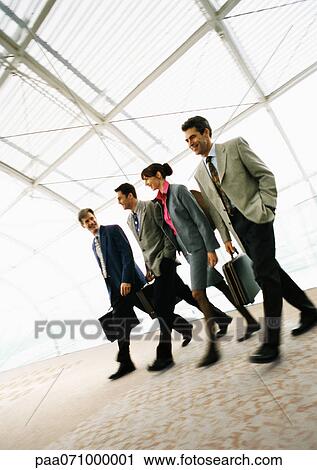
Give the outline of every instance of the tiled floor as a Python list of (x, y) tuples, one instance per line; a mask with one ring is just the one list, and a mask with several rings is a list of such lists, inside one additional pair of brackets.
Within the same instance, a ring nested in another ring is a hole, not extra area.
[[(290, 329), (297, 324), (298, 316), (291, 306), (284, 306), (284, 316), (282, 356), (279, 362), (266, 365), (254, 365), (248, 362), (248, 354), (258, 346), (260, 340), (256, 336), (244, 343), (237, 343), (233, 334), (221, 340), (222, 359), (211, 368), (197, 369), (196, 365), (204, 352), (205, 342), (197, 337), (185, 349), (180, 347), (179, 336), (174, 343), (175, 366), (164, 373), (149, 374), (145, 366), (154, 359), (156, 340), (143, 337), (133, 342), (132, 354), (138, 369), (133, 373), (115, 382), (108, 381), (107, 377), (117, 366), (113, 360), (117, 346), (110, 344), (37, 363), (0, 374), (0, 448), (5, 449), (90, 449), (317, 449), (317, 341), (317, 328), (296, 339), (290, 336)], [(258, 318), (263, 311), (260, 304), (250, 308)], [(317, 303), (317, 288), (307, 293)], [(201, 320), (194, 322), (196, 332), (201, 329)], [(234, 333), (234, 324), (229, 333)]]

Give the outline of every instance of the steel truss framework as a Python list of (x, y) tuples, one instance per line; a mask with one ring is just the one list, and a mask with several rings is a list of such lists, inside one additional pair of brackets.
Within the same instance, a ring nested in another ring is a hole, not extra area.
[[(78, 95), (56, 76), (26, 52), (27, 46), (33, 41), (38, 41), (59, 61), (68, 67), (102, 96), (103, 92), (96, 87), (91, 82), (72, 66), (57, 52), (53, 50), (38, 36), (37, 32), (55, 6), (57, 0), (48, 0), (31, 28), (2, 2), (0, 2), (0, 9), (14, 21), (18, 28), (23, 28), (27, 33), (21, 45), (0, 30), (0, 44), (12, 58), (0, 78), (0, 87), (3, 87), (13, 70), (22, 63), (36, 75), (68, 100), (74, 103), (89, 119), (91, 127), (77, 142), (67, 149), (35, 179), (27, 177), (8, 165), (0, 161), (0, 169), (4, 172), (24, 183), (27, 189), (22, 191), (16, 202), (26, 195), (31, 190), (36, 189), (47, 194), (74, 212), (78, 210), (77, 206), (60, 195), (42, 185), (41, 182), (64, 162), (95, 134), (102, 135), (103, 128), (130, 149), (136, 158), (146, 163), (151, 163), (150, 158), (129, 137), (110, 121), (124, 111), (127, 105), (157, 79), (210, 31), (215, 31), (225, 45), (228, 51), (233, 57), (249, 84), (254, 87), (259, 98), (258, 103), (249, 107), (225, 125), (227, 129), (260, 108), (266, 108), (273, 121), (296, 161), (302, 177), (310, 184), (312, 193), (316, 194), (315, 190), (311, 185), (296, 153), (292, 147), (282, 126), (270, 105), (271, 102), (296, 84), (316, 71), (317, 61), (272, 92), (267, 96), (257, 82), (242, 48), (239, 44), (233, 32), (225, 23), (224, 19), (242, 0), (229, 0), (217, 11), (208, 0), (195, 0), (205, 16), (206, 22), (200, 27), (162, 63), (158, 66), (118, 103), (114, 104), (110, 112), (104, 115), (95, 109), (93, 105), (82, 98)], [(171, 159), (172, 164), (179, 161), (186, 153), (182, 152)], [(112, 203), (111, 199), (97, 209), (100, 210)], [(216, 135), (221, 132), (220, 128), (215, 131)]]

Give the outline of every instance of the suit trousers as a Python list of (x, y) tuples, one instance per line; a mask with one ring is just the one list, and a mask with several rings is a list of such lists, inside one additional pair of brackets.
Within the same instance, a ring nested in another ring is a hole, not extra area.
[(163, 258), (160, 264), (160, 271), (161, 275), (155, 278), (153, 295), (154, 299), (154, 308), (160, 324), (160, 338), (156, 353), (158, 359), (168, 359), (172, 358), (171, 331), (173, 326), (174, 316), (174, 311), (176, 300), (175, 279), (176, 281), (176, 265), (174, 259)]
[(245, 218), (243, 214), (239, 212), (237, 208), (234, 208), (233, 214), (230, 218), (234, 229), (239, 237), (247, 254), (253, 262), (253, 269), (255, 277), (263, 292), (263, 301), (265, 320), (264, 334), (265, 334), (264, 342), (277, 346), (280, 342), (281, 314), (283, 297), (289, 303), (301, 311), (302, 316), (309, 315), (314, 312), (315, 308), (304, 292), (290, 277), (280, 266), (275, 257), (275, 240), (273, 226), (273, 222), (262, 224), (257, 224)]
[(111, 305), (115, 313), (115, 317), (118, 322), (118, 343), (119, 351), (117, 357), (117, 361), (121, 363), (126, 363), (131, 361), (130, 354), (130, 335), (132, 328), (133, 328), (140, 323), (133, 309), (134, 299), (133, 293), (126, 296), (121, 296), (111, 299)]

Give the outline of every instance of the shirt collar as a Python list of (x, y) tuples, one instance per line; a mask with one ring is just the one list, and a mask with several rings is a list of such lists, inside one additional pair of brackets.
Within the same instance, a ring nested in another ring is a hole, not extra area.
[(216, 152), (215, 143), (213, 143), (209, 154), (213, 157), (216, 157)]
[(216, 154), (215, 143), (213, 143), (211, 148), (209, 152), (209, 155), (207, 155), (212, 157), (212, 158), (216, 157)]

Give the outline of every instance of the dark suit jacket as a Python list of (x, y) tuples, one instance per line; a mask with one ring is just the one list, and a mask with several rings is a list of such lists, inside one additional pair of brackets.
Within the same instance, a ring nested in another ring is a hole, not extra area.
[[(132, 249), (126, 236), (119, 225), (109, 225), (105, 226), (100, 226), (100, 242), (101, 248), (106, 265), (107, 275), (106, 283), (112, 305), (120, 296), (120, 287), (121, 283), (131, 283), (133, 291), (136, 292), (142, 288), (146, 284), (146, 280), (142, 272), (135, 262), (133, 256)], [(93, 250), (99, 265), (101, 267), (99, 259), (96, 253), (95, 244), (93, 241)]]

